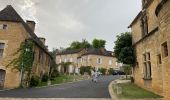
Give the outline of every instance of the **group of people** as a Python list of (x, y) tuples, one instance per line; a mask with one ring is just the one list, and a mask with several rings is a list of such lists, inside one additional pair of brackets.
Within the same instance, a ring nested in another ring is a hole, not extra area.
[(100, 72), (95, 70), (94, 72), (92, 69), (91, 73), (92, 81), (93, 82), (97, 83), (99, 75), (100, 76), (101, 75)]

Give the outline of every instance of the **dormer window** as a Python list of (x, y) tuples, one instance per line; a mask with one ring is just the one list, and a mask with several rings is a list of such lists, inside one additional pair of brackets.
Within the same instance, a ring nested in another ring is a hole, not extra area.
[(0, 27), (0, 29), (5, 29), (3, 30), (7, 29), (7, 24), (1, 24)]
[(143, 37), (148, 34), (148, 18), (145, 13), (144, 15), (141, 19), (141, 25), (142, 35)]

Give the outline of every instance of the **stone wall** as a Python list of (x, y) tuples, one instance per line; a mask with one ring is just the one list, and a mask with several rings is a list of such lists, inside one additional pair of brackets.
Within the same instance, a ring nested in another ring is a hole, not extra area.
[[(10, 70), (14, 67), (12, 66), (11, 66), (8, 68), (5, 67), (15, 58), (19, 56), (18, 55), (14, 56), (14, 55), (20, 46), (21, 43), (26, 39), (30, 37), (30, 36), (25, 29), (22, 24), (18, 22), (0, 21), (0, 26), (1, 24), (5, 24), (7, 25), (7, 29), (0, 29), (0, 41), (1, 43), (5, 43), (5, 47), (3, 55), (3, 58), (0, 58), (0, 69), (2, 69), (6, 71), (5, 79), (4, 88), (15, 88), (19, 86), (20, 82), (20, 73), (16, 70)], [(52, 59), (51, 59), (49, 55), (43, 51), (40, 47), (35, 44), (34, 45), (34, 49), (35, 53), (34, 57), (35, 57), (33, 65), (33, 71), (32, 69), (33, 74), (37, 75), (38, 76), (42, 76), (42, 74), (47, 73), (48, 73), (49, 69), (49, 64)], [(42, 59), (43, 60), (39, 61), (39, 52), (42, 51)]]
[(166, 40), (168, 45), (168, 50), (169, 56), (167, 57), (162, 58), (163, 78), (163, 89), (165, 100), (170, 100), (170, 66), (169, 68), (170, 62), (170, 1), (168, 0), (163, 6), (162, 4), (162, 8), (159, 13), (158, 16), (160, 31), (161, 35), (160, 33), (160, 44), (164, 43)]
[(20, 46), (21, 42), (25, 40), (25, 38), (29, 35), (27, 34), (23, 34), (26, 33), (26, 32), (20, 23), (1, 21), (0, 24), (5, 24), (7, 25), (7, 29), (3, 30), (5, 29), (0, 29), (0, 42), (5, 43), (5, 48), (3, 56), (4, 57), (0, 59), (0, 69), (2, 69), (6, 70), (6, 74), (5, 79), (4, 88), (14, 88), (19, 86), (20, 80), (20, 76), (18, 72), (14, 70), (13, 72), (11, 69), (12, 66), (8, 68), (5, 67), (11, 62), (9, 61), (11, 61), (15, 58), (13, 54), (15, 53)]
[[(158, 61), (158, 55), (161, 54), (160, 38), (159, 23), (157, 16), (155, 14), (155, 10), (157, 6), (160, 2), (160, 0), (153, 0), (151, 4), (146, 8), (142, 12), (142, 13), (138, 18), (134, 24), (132, 26), (132, 32), (133, 42), (136, 54), (136, 63), (137, 63), (134, 69), (134, 75), (135, 83), (140, 86), (157, 94), (163, 95), (163, 89), (162, 68), (162, 64), (159, 64)], [(152, 76), (151, 74), (151, 79), (144, 79), (144, 54), (149, 52), (150, 54), (151, 70)], [(146, 12), (147, 19), (148, 25), (148, 34), (143, 37), (142, 36), (141, 21), (141, 17), (144, 16), (144, 12)]]

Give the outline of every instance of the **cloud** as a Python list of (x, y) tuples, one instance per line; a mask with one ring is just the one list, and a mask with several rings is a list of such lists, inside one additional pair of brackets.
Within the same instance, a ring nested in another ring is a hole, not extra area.
[(92, 41), (93, 38), (99, 38), (107, 40), (107, 43), (106, 48), (110, 50), (112, 50), (114, 45), (114, 41), (116, 40), (116, 35), (129, 30), (127, 27), (131, 22), (137, 14), (141, 8), (141, 4), (142, 3), (137, 0), (130, 0), (132, 1), (126, 0), (0, 0), (0, 9), (3, 9), (5, 6), (10, 4), (14, 6), (14, 7), (21, 16), (25, 19), (35, 20), (37, 22), (36, 27), (36, 34), (41, 37), (45, 37), (47, 41), (46, 42), (48, 46), (49, 44), (50, 49), (56, 47), (67, 47), (72, 41), (77, 40), (81, 41), (82, 38), (86, 38), (87, 40)]

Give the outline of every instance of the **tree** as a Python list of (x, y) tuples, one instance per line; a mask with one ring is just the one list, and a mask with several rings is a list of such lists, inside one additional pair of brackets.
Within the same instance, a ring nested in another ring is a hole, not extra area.
[(130, 65), (134, 64), (134, 59), (135, 61), (134, 55), (133, 51), (134, 52), (132, 45), (132, 36), (130, 32), (124, 32), (126, 33), (122, 33), (122, 34), (117, 36), (117, 41), (116, 39), (115, 44), (114, 51), (115, 55), (119, 62), (121, 62), (125, 64), (130, 64)]
[(101, 39), (95, 39), (92, 41), (92, 45), (93, 47), (98, 49), (99, 48), (105, 48), (106, 41)]
[(70, 46), (70, 47), (67, 48), (67, 50), (71, 50), (78, 49), (88, 48), (92, 46), (91, 45), (89, 42), (84, 39), (83, 38), (82, 42), (77, 41), (73, 41)]

